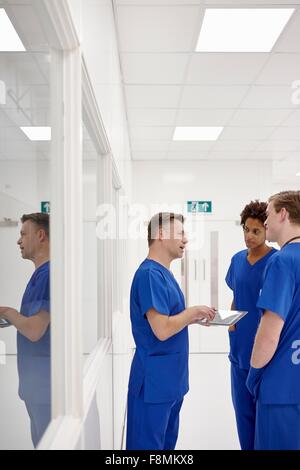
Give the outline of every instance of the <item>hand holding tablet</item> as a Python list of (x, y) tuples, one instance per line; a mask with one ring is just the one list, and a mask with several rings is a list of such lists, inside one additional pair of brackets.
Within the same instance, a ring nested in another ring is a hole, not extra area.
[(207, 321), (206, 319), (200, 320), (198, 322), (199, 324), (206, 325), (206, 324), (213, 325), (217, 325), (230, 326), (235, 324), (236, 323), (248, 313), (247, 311), (225, 310), (217, 310), (216, 314), (213, 320), (211, 321)]

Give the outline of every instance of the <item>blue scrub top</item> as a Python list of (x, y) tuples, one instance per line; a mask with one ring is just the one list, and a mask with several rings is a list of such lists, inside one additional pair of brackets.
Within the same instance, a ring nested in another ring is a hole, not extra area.
[[(36, 404), (50, 404), (50, 326), (50, 324), (43, 336), (38, 342), (33, 342), (18, 332), (17, 335), (18, 369), (19, 375), (19, 394), (21, 399)], [(50, 292), (49, 263), (48, 261), (35, 270), (26, 288), (22, 301), (20, 311), (25, 317), (30, 317), (36, 314), (41, 310), (43, 310), (50, 313)]]
[(300, 243), (290, 243), (272, 257), (266, 267), (265, 277), (262, 289), (257, 305), (262, 311), (269, 310), (276, 313), (284, 320), (284, 324), (276, 351), (270, 362), (268, 363), (263, 372), (259, 395), (259, 401), (264, 404), (300, 404)]
[(178, 333), (165, 341), (161, 341), (155, 336), (147, 319), (146, 314), (151, 308), (155, 309), (158, 313), (169, 316), (178, 314), (185, 309), (185, 300), (179, 285), (171, 272), (158, 262), (146, 259), (139, 267), (135, 274), (132, 284), (130, 298), (130, 312), (132, 327), (132, 331), (136, 346), (136, 351), (132, 363), (129, 382), (129, 392), (137, 397), (144, 385), (144, 401), (150, 403), (162, 403), (180, 399), (188, 390), (188, 328), (186, 327)]
[(248, 253), (247, 249), (240, 251), (233, 256), (226, 277), (226, 283), (233, 292), (234, 304), (236, 309), (248, 311), (248, 314), (237, 323), (235, 331), (229, 331), (230, 343), (230, 350), (229, 357), (230, 361), (238, 365), (240, 368), (248, 370), (250, 367), (250, 360), (255, 336), (261, 316), (260, 312), (256, 305), (263, 282), (263, 276), (266, 265), (272, 255), (278, 251), (272, 248), (272, 250), (254, 264), (250, 264), (247, 258)]

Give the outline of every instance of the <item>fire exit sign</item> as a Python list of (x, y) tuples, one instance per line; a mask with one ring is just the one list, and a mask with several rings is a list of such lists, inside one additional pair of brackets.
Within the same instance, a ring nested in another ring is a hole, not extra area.
[(41, 212), (44, 213), (48, 213), (49, 215), (50, 211), (50, 202), (48, 201), (42, 201), (41, 204)]
[(212, 201), (188, 201), (187, 204), (188, 212), (191, 213), (212, 213)]

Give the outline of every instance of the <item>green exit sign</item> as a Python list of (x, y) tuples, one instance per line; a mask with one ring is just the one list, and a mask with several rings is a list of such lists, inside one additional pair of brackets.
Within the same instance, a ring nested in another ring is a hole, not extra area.
[(212, 201), (188, 201), (187, 203), (188, 213), (212, 213)]
[(49, 215), (50, 211), (50, 202), (48, 201), (42, 201), (41, 204), (41, 212), (44, 213), (48, 213)]

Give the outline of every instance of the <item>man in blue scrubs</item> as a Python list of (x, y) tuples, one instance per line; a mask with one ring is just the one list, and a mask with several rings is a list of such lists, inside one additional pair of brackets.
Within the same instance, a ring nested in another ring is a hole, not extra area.
[(232, 310), (245, 310), (249, 313), (235, 325), (229, 328), (230, 351), (229, 358), (231, 362), (231, 383), (232, 399), (234, 407), (241, 450), (254, 450), (254, 445), (256, 406), (246, 386), (246, 381), (250, 366), (250, 359), (255, 336), (260, 319), (260, 313), (256, 305), (263, 280), (263, 275), (266, 264), (276, 250), (266, 245), (266, 231), (264, 225), (266, 217), (267, 202), (252, 201), (244, 207), (241, 215), (241, 224), (243, 228), (245, 242), (247, 249), (240, 251), (233, 256), (226, 277), (226, 282), (233, 292)]
[(136, 350), (132, 363), (129, 382), (127, 425), (127, 450), (171, 450), (175, 448), (179, 425), (179, 414), (183, 399), (188, 390), (188, 325), (204, 318), (211, 320), (215, 314), (215, 310), (206, 306), (195, 306), (185, 309), (185, 301), (181, 290), (170, 269), (171, 262), (178, 258), (182, 258), (187, 241), (184, 232), (182, 214), (160, 213), (153, 216), (148, 226), (148, 237), (149, 253), (136, 272), (132, 283), (130, 299), (130, 310), (133, 336), (136, 344)]
[(255, 450), (300, 450), (300, 191), (284, 191), (270, 197), (267, 209), (266, 230), (267, 239), (278, 243), (282, 249), (271, 257), (266, 267), (264, 282), (257, 305), (263, 313), (257, 333), (251, 359), (251, 366), (247, 380), (247, 386), (257, 402), (256, 415)]
[(19, 385), (19, 396), (25, 403), (31, 422), (31, 434), (34, 447), (36, 447), (48, 425), (51, 418), (50, 378), (50, 297), (49, 262), (49, 214), (35, 213), (24, 215), (21, 219), (22, 225), (18, 242), (23, 259), (29, 259), (35, 264), (35, 270), (26, 288), (22, 301), (20, 312), (12, 308), (6, 307), (0, 307), (0, 317), (5, 319), (17, 328), (17, 342)]

